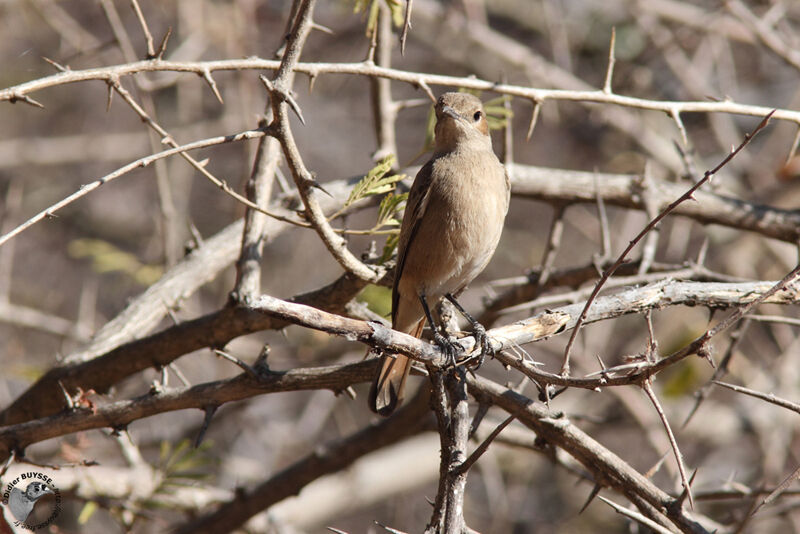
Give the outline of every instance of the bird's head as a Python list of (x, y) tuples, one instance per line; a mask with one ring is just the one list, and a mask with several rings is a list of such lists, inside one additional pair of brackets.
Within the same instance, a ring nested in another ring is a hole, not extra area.
[(482, 103), (477, 97), (466, 93), (449, 92), (441, 95), (437, 101), (435, 108), (437, 120), (435, 130), (436, 151), (444, 151), (451, 150), (463, 143), (475, 144), (479, 146), (491, 146), (488, 123)]
[(32, 501), (35, 501), (46, 494), (50, 494), (54, 493), (52, 489), (48, 486), (42, 482), (34, 481), (29, 484), (25, 490), (25, 494), (28, 499)]

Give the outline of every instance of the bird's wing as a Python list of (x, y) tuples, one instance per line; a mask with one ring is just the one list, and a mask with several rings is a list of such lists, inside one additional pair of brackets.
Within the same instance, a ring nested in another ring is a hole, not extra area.
[(428, 204), (434, 159), (425, 164), (417, 174), (410, 190), (401, 227), (398, 245), (398, 257), (394, 280), (392, 296), (392, 319), (394, 324), (397, 315), (399, 296), (398, 287), (403, 271), (408, 250), (416, 234)]

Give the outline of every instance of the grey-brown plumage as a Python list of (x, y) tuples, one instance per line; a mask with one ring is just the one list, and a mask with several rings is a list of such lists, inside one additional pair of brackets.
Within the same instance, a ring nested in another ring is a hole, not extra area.
[[(493, 152), (488, 125), (481, 101), (472, 95), (460, 93), (445, 93), (437, 100), (434, 154), (418, 173), (411, 188), (400, 232), (398, 258), (392, 297), (392, 328), (420, 337), (424, 324), (425, 316), (423, 301), (432, 306), (445, 296), (457, 296), (486, 266), (493, 254), (500, 238), (509, 200), (509, 182), (503, 166)], [(381, 415), (390, 415), (402, 399), (411, 361), (402, 354), (384, 355), (370, 394), (370, 408)], [(438, 343), (445, 343), (433, 328)]]

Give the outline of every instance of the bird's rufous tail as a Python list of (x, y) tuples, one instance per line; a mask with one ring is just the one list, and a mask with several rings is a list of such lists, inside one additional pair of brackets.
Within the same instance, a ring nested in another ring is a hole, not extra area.
[[(406, 380), (410, 371), (412, 361), (407, 356), (400, 354), (382, 355), (380, 369), (370, 389), (369, 402), (370, 409), (381, 416), (389, 416), (397, 407), (403, 399)], [(425, 320), (421, 319), (409, 334), (419, 338), (424, 328)]]

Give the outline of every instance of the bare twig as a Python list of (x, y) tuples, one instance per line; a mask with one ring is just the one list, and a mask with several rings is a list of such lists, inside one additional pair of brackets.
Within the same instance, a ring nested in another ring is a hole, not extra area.
[(484, 440), (459, 467), (459, 471), (468, 471), (486, 451), (489, 446), (500, 433), (504, 429), (515, 419), (515, 415), (510, 415), (491, 432)]
[[(224, 181), (218, 178), (208, 171), (205, 162), (198, 162), (183, 150), (177, 153), (194, 168), (225, 193), (251, 209), (254, 209), (269, 216), (273, 216), (263, 208), (257, 205), (235, 191)], [(151, 118), (147, 112), (139, 106), (127, 90), (123, 88), (117, 79), (109, 80), (110, 85), (142, 119), (146, 123), (162, 137), (162, 142), (171, 146), (178, 149), (178, 144), (167, 131)], [(258, 129), (270, 135), (274, 135), (274, 130), (267, 126)], [(284, 222), (291, 222), (287, 220)]]
[[(655, 187), (654, 180), (651, 174), (650, 164), (646, 162), (642, 177), (642, 195), (647, 216), (651, 219), (655, 218), (658, 214), (660, 207), (655, 199), (656, 196), (653, 191)], [(639, 268), (639, 274), (643, 274), (647, 272), (654, 261), (660, 235), (660, 231), (658, 225), (645, 237), (645, 242), (642, 248), (642, 259)]]
[[(607, 378), (571, 378), (542, 371), (526, 362), (500, 354), (496, 357), (502, 362), (515, 367), (536, 380), (544, 383), (593, 389), (605, 386), (636, 384), (665, 368), (702, 349), (710, 339), (736, 322), (755, 305), (767, 301), (780, 290), (785, 290), (779, 300), (797, 300), (796, 289), (785, 291), (788, 285), (796, 279), (800, 270), (800, 265), (792, 273), (760, 295), (752, 286), (742, 287), (740, 295), (731, 290), (736, 284), (717, 284), (727, 287), (715, 295), (715, 307), (726, 301), (731, 305), (750, 298), (748, 302), (716, 326), (682, 349), (651, 364), (644, 363), (626, 367), (622, 376), (609, 375), (615, 370), (606, 370)], [(367, 323), (330, 314), (311, 307), (279, 300), (268, 296), (263, 296), (253, 304), (251, 312), (263, 313), (274, 318), (365, 342), (384, 350), (406, 354), (413, 358), (436, 366), (443, 365), (446, 360), (437, 348), (410, 336), (396, 332), (376, 323)], [(556, 333), (570, 322), (570, 313), (577, 314), (582, 305), (577, 304), (539, 314), (536, 318), (493, 330), (488, 333), (496, 348), (509, 347)], [(687, 302), (698, 303), (698, 296), (687, 289), (689, 283), (675, 283), (670, 285), (658, 284), (644, 292), (644, 299), (651, 306), (663, 306), (671, 302)], [(641, 289), (628, 291), (630, 296), (623, 294), (598, 301), (599, 313), (588, 319), (596, 320), (640, 310), (628, 300), (632, 295), (643, 296)], [(470, 351), (475, 341), (471, 338), (459, 340), (466, 352)], [(669, 288), (675, 292), (664, 292)], [(610, 304), (616, 311), (609, 309)]]
[[(246, 302), (259, 294), (261, 285), (261, 263), (267, 223), (265, 215), (259, 210), (248, 209), (246, 213), (240, 253), (236, 265), (236, 279), (230, 299), (236, 302)], [(253, 167), (245, 187), (247, 198), (258, 206), (267, 205), (272, 192), (273, 180), (277, 170), (280, 159), (280, 142), (273, 137), (259, 139), (258, 146)], [(262, 125), (267, 123), (263, 120)]]
[[(392, 100), (390, 80), (385, 78), (370, 78), (370, 96), (374, 128), (377, 147), (372, 156), (374, 161), (378, 161), (384, 157), (398, 154), (396, 139), (395, 123), (399, 107)], [(386, 4), (381, 3), (379, 8), (377, 32), (376, 64), (382, 67), (391, 67), (392, 44), (391, 13)]]
[(612, 85), (613, 73), (615, 62), (615, 50), (616, 28), (612, 27), (608, 56), (608, 64), (603, 88), (603, 92), (607, 94), (613, 94)]
[(719, 379), (727, 373), (733, 355), (750, 323), (749, 319), (753, 316), (748, 316), (729, 334), (730, 342), (723, 357), (720, 361), (711, 378), (700, 390), (695, 393), (696, 398), (693, 406), (684, 420), (682, 427), (686, 427), (692, 419), (699, 409), (701, 405), (710, 394), (713, 387), (713, 381)]
[(650, 230), (654, 228), (657, 224), (680, 204), (685, 201), (693, 198), (693, 193), (709, 180), (747, 145), (753, 137), (759, 133), (767, 124), (774, 112), (769, 112), (761, 121), (752, 132), (746, 134), (739, 146), (735, 148), (714, 168), (705, 172), (703, 178), (682, 195), (663, 210), (656, 218), (652, 219), (638, 235), (631, 241), (612, 266), (605, 270), (586, 303), (584, 310), (581, 314), (570, 337), (564, 352), (564, 359), (561, 371), (563, 375), (568, 375), (570, 370), (569, 359), (571, 349), (586, 313), (602, 287), (608, 279), (625, 260), (628, 254)]
[(766, 315), (760, 314), (758, 315), (748, 315), (747, 318), (748, 319), (760, 322), (764, 322), (785, 324), (793, 326), (800, 326), (800, 319), (795, 318), (776, 315)]
[[(230, 135), (214, 137), (197, 141), (166, 150), (140, 158), (88, 184), (84, 185), (73, 194), (48, 207), (7, 233), (0, 237), (0, 246), (25, 230), (43, 219), (53, 217), (56, 212), (99, 187), (136, 169), (146, 167), (156, 161), (178, 154), (182, 154), (188, 151), (234, 142), (262, 137), (268, 133), (267, 127), (245, 131)], [(270, 216), (286, 222), (293, 222), (288, 218), (272, 213), (251, 203), (246, 199), (234, 192), (225, 184), (221, 182), (217, 185), (233, 196), (237, 196), (239, 201)]]
[(765, 393), (761, 392), (741, 386), (727, 383), (716, 380), (712, 380), (713, 383), (739, 393), (751, 396), (793, 411), (800, 414), (800, 404), (789, 401), (778, 397), (771, 393)]
[(240, 368), (244, 371), (252, 376), (253, 378), (258, 379), (260, 374), (251, 366), (241, 359), (230, 354), (229, 353), (219, 349), (214, 349), (214, 353), (218, 356), (232, 363)]
[(153, 59), (157, 57), (155, 51), (153, 38), (141, 9), (137, 0), (130, 0), (131, 5), (142, 28), (147, 46), (147, 59)]
[(158, 50), (157, 50), (155, 59), (162, 60), (163, 56), (166, 51), (167, 45), (172, 32), (172, 28), (170, 26), (167, 30), (162, 38), (161, 42), (160, 42)]
[(564, 214), (567, 206), (559, 203), (555, 208), (548, 237), (547, 244), (540, 271), (537, 283), (539, 287), (546, 285), (549, 280), (552, 269), (558, 252), (560, 247), (564, 224)]
[(436, 418), (440, 447), (439, 477), (436, 497), (433, 502), (433, 509), (425, 534), (432, 534), (442, 529), (447, 506), (448, 490), (447, 480), (448, 470), (448, 465), (447, 461), (448, 451), (447, 443), (450, 426), (450, 413), (446, 388), (444, 382), (443, 372), (437, 372), (431, 368), (428, 372), (431, 385), (431, 408)]
[[(261, 266), (266, 224), (266, 217), (260, 211), (248, 209), (245, 214), (245, 222), (242, 238), (241, 250), (236, 265), (236, 280), (229, 299), (233, 302), (247, 302), (257, 297), (261, 292)], [(245, 187), (246, 197), (258, 206), (268, 206), (280, 161), (281, 145), (279, 139), (273, 137), (260, 139), (250, 174)], [(302, 35), (292, 35), (292, 29), (300, 6), (298, 2), (292, 2), (291, 15), (287, 21), (284, 33), (297, 43), (301, 49), (308, 34), (305, 30)], [(295, 73), (294, 69), (282, 69), (276, 79), (282, 87), (290, 88), (294, 85)], [(264, 126), (275, 117), (269, 99), (265, 106), (265, 118), (261, 121)], [(270, 98), (275, 98), (273, 93), (275, 87), (271, 80), (260, 74), (259, 78), (266, 87)], [(304, 122), (299, 106), (286, 90), (288, 100), (293, 109)], [(288, 58), (289, 48), (285, 46), (282, 64), (287, 60), (296, 61), (299, 52), (293, 48), (294, 59)]]
[(531, 117), (526, 134), (526, 141), (530, 141), (541, 110), (542, 104), (539, 100), (531, 99), (532, 105)]
[(45, 107), (44, 105), (25, 94), (17, 94), (12, 92), (8, 96), (7, 100), (13, 104), (19, 101), (23, 102), (37, 108), (44, 109)]
[[(516, 368), (537, 382), (560, 386), (593, 389), (617, 385), (639, 384), (648, 377), (699, 351), (703, 351), (711, 338), (735, 324), (754, 306), (790, 295), (789, 300), (798, 299), (798, 289), (788, 287), (800, 274), (800, 265), (779, 282), (763, 284), (756, 293), (750, 292), (744, 300), (731, 301), (729, 305), (740, 306), (732, 314), (689, 344), (672, 354), (652, 363), (636, 362), (605, 370), (600, 377), (573, 378), (545, 371), (515, 356), (499, 353), (495, 357), (502, 363)], [(696, 292), (691, 289), (692, 282), (660, 283), (598, 299), (597, 309), (589, 315), (586, 322), (608, 318), (608, 313), (619, 305), (626, 313), (642, 311), (646, 308), (663, 306), (672, 302), (699, 303), (689, 295)], [(542, 327), (552, 332), (572, 328), (584, 307), (583, 302), (536, 314), (533, 318), (486, 332), (497, 346), (508, 348), (532, 341), (542, 334)], [(635, 304), (629, 300), (633, 293), (638, 293), (642, 300), (637, 299)], [(471, 338), (465, 338), (461, 343), (471, 349)], [(719, 287), (735, 288), (736, 284), (720, 284)], [(538, 329), (534, 332), (526, 331), (529, 326), (534, 326)], [(707, 306), (710, 301), (703, 299)], [(650, 301), (652, 306), (644, 303)]]
[(750, 515), (755, 515), (762, 506), (768, 505), (775, 501), (780, 495), (784, 494), (790, 485), (800, 478), (800, 467), (798, 467), (775, 488), (753, 511)]
[(659, 534), (673, 534), (671, 530), (661, 525), (639, 513), (625, 508), (617, 504), (612, 501), (601, 496), (597, 497), (613, 508), (617, 512), (638, 522)]
[(646, 380), (642, 383), (642, 387), (655, 408), (664, 427), (676, 460), (681, 479), (681, 483), (687, 496), (691, 508), (694, 508), (694, 502), (691, 491), (690, 483), (687, 477), (682, 455), (679, 448), (673, 432), (666, 416), (654, 391), (650, 380)]
[(800, 70), (800, 53), (794, 48), (782, 40), (779, 34), (772, 25), (758, 18), (744, 3), (739, 0), (726, 0), (725, 7), (755, 33), (760, 41), (774, 53), (788, 64), (795, 68)]
[(399, 38), (400, 40), (400, 45), (401, 55), (404, 55), (406, 42), (408, 35), (409, 30), (412, 28), (411, 22), (412, 8), (413, 4), (413, 0), (406, 0), (406, 8), (404, 18), (403, 27)]
[(594, 186), (600, 231), (601, 253), (600, 261), (606, 261), (610, 260), (612, 252), (612, 246), (610, 232), (610, 228), (605, 203), (598, 184), (599, 180), (597, 172), (593, 173)]

